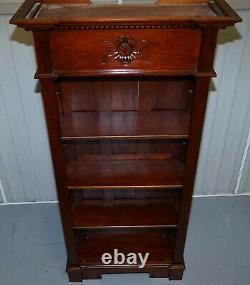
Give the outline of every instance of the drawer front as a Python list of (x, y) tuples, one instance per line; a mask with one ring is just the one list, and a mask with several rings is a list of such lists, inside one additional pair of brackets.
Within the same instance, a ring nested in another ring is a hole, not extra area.
[(53, 68), (55, 72), (61, 73), (80, 72), (108, 71), (112, 72), (119, 71), (137, 72), (142, 71), (188, 71), (197, 69), (201, 37), (201, 32), (197, 29), (192, 29), (140, 30), (129, 30), (123, 29), (121, 30), (91, 30), (69, 31), (53, 31), (50, 35), (50, 44)]

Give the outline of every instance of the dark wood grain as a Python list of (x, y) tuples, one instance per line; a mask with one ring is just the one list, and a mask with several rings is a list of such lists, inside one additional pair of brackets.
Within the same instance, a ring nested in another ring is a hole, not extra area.
[(80, 78), (78, 79), (85, 78), (116, 78), (120, 79), (121, 77), (128, 78), (137, 78), (138, 76), (146, 78), (155, 77), (171, 77), (173, 78), (183, 76), (189, 77), (192, 76), (196, 78), (199, 77), (216, 77), (216, 73), (213, 68), (204, 72), (199, 72), (195, 69), (191, 69), (189, 70), (185, 69), (169, 70), (136, 69), (128, 69), (120, 68), (118, 69), (86, 69), (79, 71), (66, 71), (60, 72), (42, 73), (38, 72), (34, 75), (36, 79), (48, 79), (69, 78)]
[[(50, 4), (43, 4), (41, 8), (35, 16), (38, 19), (60, 19), (65, 20), (75, 18), (94, 21), (98, 21), (101, 17), (103, 22), (108, 20), (106, 19), (113, 19), (114, 21), (131, 20), (135, 21), (139, 18), (143, 20), (150, 21), (150, 17), (157, 20), (164, 19), (164, 20), (169, 17), (183, 17), (187, 18), (201, 17), (219, 17), (210, 8), (208, 4), (204, 3), (193, 4), (193, 3), (188, 4), (170, 5), (156, 5), (154, 6), (142, 4), (126, 5), (127, 4), (119, 5), (112, 4), (102, 5), (86, 5), (82, 4), (75, 5), (70, 4), (64, 5)], [(114, 15), (114, 8), (116, 12)]]
[(177, 160), (140, 160), (136, 159), (132, 160), (124, 160), (110, 159), (109, 161), (105, 160), (94, 160), (86, 161), (82, 160), (71, 161), (66, 164), (68, 189), (87, 189), (91, 188), (95, 189), (130, 188), (181, 188), (183, 185), (183, 164)]
[[(149, 252), (150, 254), (148, 261), (148, 266), (155, 264), (170, 265), (173, 259), (173, 254), (174, 236), (172, 232), (168, 233), (150, 231), (148, 232), (105, 234), (105, 233), (100, 236), (98, 233), (92, 233), (81, 236), (78, 239), (78, 254), (79, 264), (85, 266), (95, 265), (100, 267), (104, 266), (101, 261), (101, 257), (104, 252), (113, 252), (115, 247), (124, 253), (127, 254), (131, 252), (139, 252), (144, 253)], [(114, 271), (116, 266), (113, 266)]]
[[(55, 73), (74, 72), (84, 72), (84, 70), (91, 70), (102, 69), (104, 73), (110, 69), (115, 70), (123, 69), (123, 71), (148, 69), (146, 70), (194, 70), (197, 68), (201, 36), (200, 30), (196, 29), (188, 29), (184, 30), (180, 29), (156, 30), (145, 30), (141, 29), (135, 30), (130, 29), (112, 30), (97, 31), (93, 34), (92, 30), (80, 31), (52, 31), (50, 45), (52, 53), (52, 61)], [(136, 43), (145, 41), (147, 42), (141, 54), (129, 64), (124, 65), (113, 58), (107, 61), (110, 48), (105, 42), (107, 41), (115, 43), (123, 36), (128, 36), (134, 39)], [(65, 41), (69, 44), (64, 45)]]
[(129, 160), (136, 159), (140, 160), (161, 159), (182, 159), (182, 153), (185, 152), (187, 145), (187, 140), (166, 140), (142, 139), (138, 139), (122, 139), (116, 140), (112, 139), (74, 140), (64, 141), (64, 151), (65, 157), (68, 161), (80, 159), (84, 161), (108, 160)]
[[(56, 87), (53, 80), (49, 79), (40, 80), (41, 83), (42, 95), (49, 137), (50, 145), (55, 173), (58, 197), (59, 197), (59, 204), (66, 246), (68, 255), (69, 263), (74, 266), (77, 262), (75, 243), (72, 228), (72, 221), (69, 215), (70, 209), (70, 198), (67, 190), (66, 175), (66, 170), (64, 166), (65, 162), (64, 160), (63, 149), (60, 139), (60, 127), (58, 118), (59, 116), (59, 108), (56, 96), (50, 96), (56, 93)], [(50, 71), (50, 64), (46, 61), (49, 55), (48, 44), (48, 36), (47, 32), (38, 32), (34, 34), (36, 53), (37, 51), (37, 62), (42, 71)]]
[(79, 112), (66, 114), (61, 117), (61, 126), (62, 138), (63, 140), (80, 139), (106, 138), (152, 138), (185, 139), (189, 137), (189, 127), (190, 115), (184, 112), (168, 111), (151, 111), (146, 112)]
[[(183, 254), (185, 243), (189, 216), (191, 207), (193, 190), (199, 154), (203, 127), (206, 109), (208, 95), (210, 83), (210, 78), (198, 78), (196, 82), (195, 94), (192, 109), (191, 132), (189, 147), (187, 151), (187, 155), (186, 162), (184, 183), (185, 193), (184, 191), (180, 207), (180, 211), (179, 222), (180, 226), (178, 230), (175, 252), (175, 261), (179, 261), (183, 259)], [(216, 42), (218, 30), (208, 31), (205, 30), (202, 44), (202, 48), (200, 54), (200, 62), (199, 66), (201, 69), (206, 68), (213, 65), (215, 46), (216, 48)]]
[[(182, 26), (183, 24), (189, 26), (207, 26), (215, 24), (218, 26), (229, 26), (241, 20), (241, 19), (224, 0), (204, 1), (200, 3), (195, 0), (187, 2), (178, 0), (174, 1), (170, 0), (162, 4), (159, 2), (154, 5), (105, 5), (99, 6), (91, 5), (86, 5), (86, 1), (82, 2), (78, 0), (68, 2), (64, 0), (40, 1), (26, 0), (17, 14), (13, 16), (10, 23), (31, 29), (35, 29), (44, 27), (51, 28), (70, 26), (98, 25), (102, 26), (104, 24), (116, 26), (117, 25), (122, 25), (126, 27), (126, 25), (152, 25), (163, 25)], [(29, 13), (37, 3), (41, 3), (41, 8), (35, 14), (31, 13), (32, 17), (30, 17)], [(211, 7), (210, 3), (220, 9), (223, 13), (216, 13), (217, 9)]]
[(124, 200), (117, 202), (113, 205), (105, 205), (104, 201), (86, 201), (79, 206), (73, 207), (73, 224), (74, 228), (88, 228), (92, 229), (109, 228), (131, 228), (135, 227), (140, 228), (172, 228), (177, 227), (178, 215), (177, 209), (175, 203), (163, 199), (159, 200), (153, 199), (154, 200), (149, 200), (142, 204), (141, 201)]
[(168, 110), (185, 111), (187, 108), (187, 102), (194, 87), (193, 84), (193, 78), (185, 77), (174, 77), (170, 78), (166, 77), (154, 77), (150, 78), (140, 77), (138, 78), (82, 78), (58, 79), (58, 89), (60, 90), (60, 94), (62, 109), (64, 113), (90, 111), (134, 111), (138, 110), (143, 111)]

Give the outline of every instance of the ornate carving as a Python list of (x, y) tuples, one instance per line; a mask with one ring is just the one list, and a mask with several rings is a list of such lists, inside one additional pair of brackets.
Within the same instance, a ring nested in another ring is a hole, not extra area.
[(121, 36), (119, 39), (113, 42), (111, 41), (104, 41), (103, 44), (107, 46), (108, 50), (107, 54), (104, 58), (102, 63), (105, 64), (112, 59), (116, 60), (117, 61), (124, 65), (128, 65), (130, 63), (135, 59), (141, 56), (142, 56), (144, 48), (149, 43), (145, 40), (143, 40), (139, 42), (137, 42), (132, 38), (128, 36)]

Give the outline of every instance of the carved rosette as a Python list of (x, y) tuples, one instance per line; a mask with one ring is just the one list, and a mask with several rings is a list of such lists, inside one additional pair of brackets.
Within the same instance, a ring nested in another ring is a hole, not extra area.
[(113, 60), (112, 59), (117, 61), (123, 65), (127, 65), (131, 63), (134, 60), (142, 55), (145, 47), (148, 43), (145, 39), (139, 42), (137, 42), (132, 38), (128, 36), (121, 36), (120, 38), (115, 41), (104, 41), (103, 44), (108, 48), (107, 53), (104, 58), (102, 63), (105, 64), (111, 60)]

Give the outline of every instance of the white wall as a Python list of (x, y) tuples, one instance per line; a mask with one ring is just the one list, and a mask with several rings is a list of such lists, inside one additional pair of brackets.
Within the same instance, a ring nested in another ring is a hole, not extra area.
[(33, 48), (32, 35), (22, 30), (9, 25), (7, 16), (1, 16), (0, 19), (0, 118), (0, 176), (6, 197), (8, 202), (35, 201), (40, 200), (52, 200), (56, 199), (49, 149), (43, 111), (40, 94), (36, 93), (37, 83), (33, 78), (36, 67), (34, 57)]
[[(0, 202), (16, 202), (47, 201), (56, 200), (55, 187), (42, 105), (40, 95), (37, 91), (37, 82), (32, 78), (36, 69), (31, 34), (8, 24), (9, 16), (0, 16), (0, 135)], [(213, 81), (209, 102), (195, 191), (197, 195), (217, 194), (250, 193), (250, 151), (247, 147), (247, 140), (250, 128), (250, 9), (239, 12), (245, 21), (238, 25), (236, 29), (228, 29), (220, 33), (219, 42), (215, 65), (219, 77)]]

